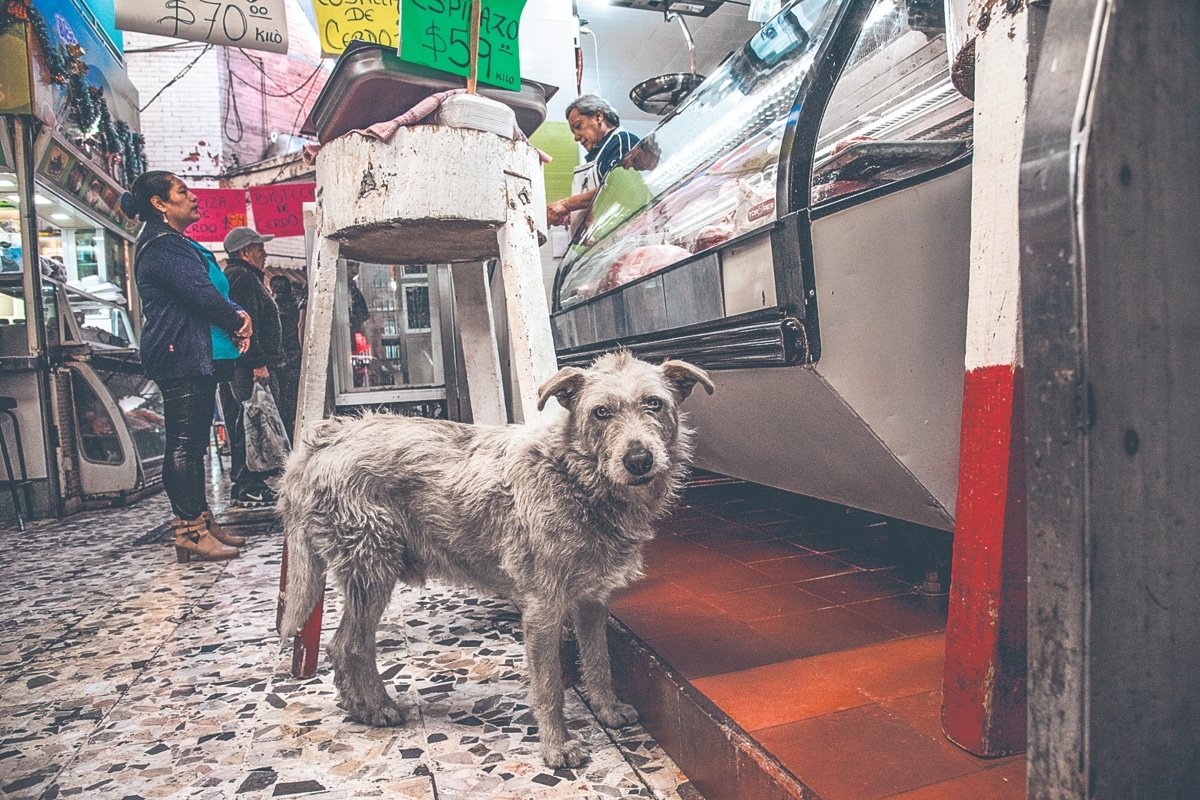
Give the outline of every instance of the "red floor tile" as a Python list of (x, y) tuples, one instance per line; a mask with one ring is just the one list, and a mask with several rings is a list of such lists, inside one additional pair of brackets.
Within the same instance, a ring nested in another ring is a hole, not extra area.
[(793, 613), (747, 623), (757, 633), (769, 639), (789, 658), (797, 658), (858, 648), (898, 637), (897, 633), (881, 624), (858, 615), (847, 609), (835, 606), (813, 611)]
[[(718, 674), (693, 680), (693, 685), (746, 730), (751, 732), (876, 702), (897, 703), (896, 714), (916, 724), (921, 720), (928, 720), (928, 725), (920, 730), (930, 737), (940, 732), (940, 692), (944, 661), (944, 635), (935, 635), (890, 641), (860, 649), (780, 662), (736, 673)], [(924, 702), (901, 702), (913, 696), (925, 698)], [(937, 693), (936, 710), (926, 696)]]
[(694, 601), (698, 598), (694, 594), (663, 576), (648, 576), (640, 579), (624, 589), (617, 592), (610, 603), (610, 607), (613, 611), (644, 605)]
[(640, 638), (646, 641), (666, 636), (704, 629), (717, 624), (726, 624), (733, 620), (702, 599), (697, 598), (690, 601), (649, 604), (615, 610), (614, 614)]
[(706, 548), (722, 553), (743, 563), (752, 563), (783, 558), (810, 555), (809, 551), (804, 550), (790, 542), (782, 540), (749, 541), (709, 534), (699, 539)]
[(755, 732), (755, 736), (795, 775), (825, 800), (877, 800), (973, 773), (977, 769), (954, 751), (954, 746), (943, 738), (924, 735), (907, 722), (874, 704)]
[(689, 537), (669, 535), (657, 537), (645, 550), (643, 560), (643, 570), (646, 576), (659, 577), (703, 568), (711, 563), (713, 553)]
[(877, 622), (905, 635), (915, 635), (944, 630), (946, 625), (948, 606), (948, 596), (932, 597), (914, 593), (900, 595), (857, 603), (849, 607), (855, 613)]
[(782, 584), (777, 585), (716, 594), (705, 598), (708, 603), (720, 609), (733, 618), (747, 622), (778, 616), (799, 611), (814, 610), (827, 606), (828, 602), (793, 585)]
[(725, 555), (714, 552), (704, 564), (683, 572), (672, 575), (672, 580), (698, 596), (703, 596), (776, 584), (780, 582)]
[(739, 671), (785, 660), (786, 656), (770, 639), (757, 633), (745, 624), (731, 620), (723, 622), (714, 621), (704, 629), (647, 640), (646, 644), (677, 672), (689, 681), (706, 676)]
[(793, 583), (857, 571), (858, 568), (831, 557), (818, 554), (809, 554), (753, 563), (754, 569), (780, 582)]
[(844, 574), (804, 581), (801, 588), (837, 604), (842, 605), (912, 592), (912, 587), (887, 575), (876, 572), (857, 571)]
[(900, 794), (891, 795), (889, 800), (1025, 800), (1027, 795), (1026, 784), (1026, 758), (1022, 755), (1010, 757), (1003, 764), (947, 781), (934, 784)]

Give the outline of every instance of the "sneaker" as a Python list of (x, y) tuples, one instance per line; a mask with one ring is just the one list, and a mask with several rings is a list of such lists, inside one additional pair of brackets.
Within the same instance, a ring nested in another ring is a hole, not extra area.
[(234, 492), (232, 499), (232, 505), (239, 507), (250, 508), (271, 506), (275, 504), (277, 496), (273, 490), (265, 486), (258, 486), (240, 489)]

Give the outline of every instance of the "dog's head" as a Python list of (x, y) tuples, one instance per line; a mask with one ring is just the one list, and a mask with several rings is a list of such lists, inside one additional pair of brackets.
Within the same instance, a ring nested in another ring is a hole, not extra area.
[(553, 395), (568, 413), (567, 430), (571, 449), (597, 465), (602, 476), (612, 485), (638, 487), (673, 476), (687, 454), (687, 430), (680, 425), (679, 407), (698, 383), (711, 395), (715, 386), (704, 371), (683, 361), (667, 360), (658, 366), (636, 359), (627, 350), (602, 356), (588, 369), (564, 368), (540, 388), (538, 409)]

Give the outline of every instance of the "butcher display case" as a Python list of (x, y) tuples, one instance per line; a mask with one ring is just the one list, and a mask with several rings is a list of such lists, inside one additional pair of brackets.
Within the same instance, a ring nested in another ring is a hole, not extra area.
[(748, 42), (733, 53), (607, 177), (554, 276), (552, 324), (560, 364), (584, 365), (600, 353), (622, 347), (648, 359), (681, 358), (708, 370), (717, 391), (688, 400), (688, 421), (696, 430), (693, 464), (704, 469), (950, 531), (956, 502), (970, 252), (972, 104), (951, 82), (943, 0), (799, 0), (789, 3)]
[(799, 0), (791, 3), (727, 60), (608, 176), (562, 262), (554, 284), (553, 325), (560, 356), (581, 361), (617, 342), (650, 355), (684, 355), (709, 368), (814, 363), (821, 353), (808, 224), (810, 219), (925, 179), (969, 161), (972, 104), (950, 85), (941, 0)]

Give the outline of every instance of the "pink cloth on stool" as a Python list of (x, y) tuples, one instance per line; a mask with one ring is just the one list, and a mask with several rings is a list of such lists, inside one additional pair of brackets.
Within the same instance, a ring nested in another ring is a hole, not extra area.
[[(364, 129), (354, 129), (346, 133), (357, 133), (387, 142), (392, 138), (400, 127), (415, 125), (423, 121), (435, 111), (446, 98), (467, 91), (460, 88), (436, 93), (423, 99), (409, 109), (393, 119), (373, 124)], [(321, 148), (320, 144), (308, 144), (303, 147), (302, 158), (306, 164), (314, 165)], [(541, 163), (550, 163), (553, 158), (536, 147)], [(521, 130), (514, 126), (514, 137), (520, 141), (528, 142), (527, 138)]]

